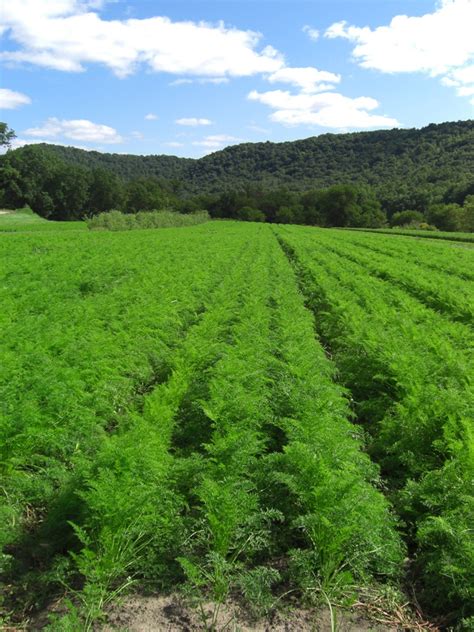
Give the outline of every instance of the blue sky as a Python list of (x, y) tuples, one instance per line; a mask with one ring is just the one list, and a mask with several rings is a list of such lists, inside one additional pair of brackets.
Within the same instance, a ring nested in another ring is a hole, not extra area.
[(292, 140), (325, 133), (400, 127), (418, 127), (434, 122), (474, 118), (474, 0), (217, 0), (213, 1), (181, 0), (162, 2), (154, 0), (17, 0), (3, 3), (0, 15), (2, 40), (0, 90), (1, 117), (18, 133), (17, 145), (41, 141), (67, 144), (104, 151), (143, 154), (160, 153), (197, 157), (237, 142)]

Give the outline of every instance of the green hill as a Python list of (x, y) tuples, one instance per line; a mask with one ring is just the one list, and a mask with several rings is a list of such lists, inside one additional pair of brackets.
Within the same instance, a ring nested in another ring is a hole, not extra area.
[(298, 141), (277, 143), (268, 142), (238, 144), (199, 159), (191, 159), (162, 155), (141, 156), (103, 153), (53, 145), (36, 145), (34, 151), (45, 151), (66, 162), (91, 168), (104, 168), (127, 180), (142, 176), (181, 181), (183, 190), (188, 193), (216, 192), (231, 188), (254, 185), (269, 189), (285, 185), (294, 190), (325, 187), (340, 183), (362, 183), (377, 187), (384, 186), (396, 188), (409, 185), (414, 188), (428, 187), (443, 191), (454, 184), (460, 184), (472, 180), (474, 168), (474, 120), (434, 124), (421, 129), (403, 129), (343, 134), (326, 134)]

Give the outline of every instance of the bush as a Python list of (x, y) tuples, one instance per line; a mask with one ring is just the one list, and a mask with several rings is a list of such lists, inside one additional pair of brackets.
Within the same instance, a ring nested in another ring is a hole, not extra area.
[(454, 232), (462, 230), (462, 210), (460, 206), (454, 203), (449, 204), (438, 204), (430, 206), (427, 213), (427, 218), (430, 224), (432, 224), (442, 231)]
[(124, 214), (117, 210), (113, 210), (108, 212), (100, 214), (88, 220), (88, 227), (92, 230), (109, 230), (114, 231), (149, 228), (179, 227), (199, 224), (211, 220), (206, 210), (186, 215), (166, 210), (145, 212), (141, 211), (135, 214)]
[(242, 221), (261, 222), (265, 222), (265, 215), (262, 211), (248, 206), (245, 206), (237, 211), (237, 219)]
[(403, 226), (414, 223), (419, 224), (425, 221), (425, 217), (421, 212), (412, 210), (404, 210), (406, 211), (397, 212), (393, 215), (390, 222), (391, 226)]

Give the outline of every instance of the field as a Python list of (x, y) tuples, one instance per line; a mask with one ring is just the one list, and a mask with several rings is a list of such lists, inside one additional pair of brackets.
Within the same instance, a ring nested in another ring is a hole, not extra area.
[(474, 244), (474, 234), (466, 232), (454, 232), (422, 230), (387, 228), (383, 228), (381, 229), (377, 228), (375, 229), (352, 229), (355, 230), (361, 230), (367, 232), (407, 236), (430, 239), (443, 240), (461, 242), (468, 244)]
[(396, 623), (407, 629), (474, 628), (474, 496), (473, 377), (474, 250), (450, 243), (361, 232), (238, 222), (211, 222), (191, 227), (126, 231), (87, 231), (80, 222), (72, 229), (25, 220), (24, 229), (1, 228), (7, 217), (0, 218), (0, 339), (0, 472), (1, 476), (0, 541), (3, 547), (4, 623), (15, 629), (39, 629), (27, 623), (59, 597), (70, 602), (51, 618), (50, 630), (98, 630), (112, 604), (124, 594), (184, 594), (208, 629), (223, 629), (220, 612), (232, 601), (257, 620), (287, 607), (328, 607), (334, 630), (336, 609), (365, 604), (365, 612)]

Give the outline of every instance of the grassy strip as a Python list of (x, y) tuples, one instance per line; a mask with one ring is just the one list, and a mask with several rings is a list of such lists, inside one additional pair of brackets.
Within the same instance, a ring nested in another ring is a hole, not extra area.
[[(466, 355), (438, 330), (435, 325), (436, 315), (429, 316), (421, 308), (416, 312), (411, 301), (396, 309), (386, 301), (390, 288), (354, 269), (335, 255), (318, 251), (315, 241), (309, 244), (298, 229), (278, 229), (299, 274), (303, 289), (317, 316), (318, 328), (331, 346), (341, 377), (353, 392), (359, 418), (373, 436), (371, 452), (382, 464), (384, 474), (390, 481), (393, 497), (399, 511), (407, 522), (407, 537), (414, 554), (416, 574), (420, 582), (420, 598), (431, 610), (443, 613), (454, 611), (458, 617), (472, 615), (472, 596), (474, 560), (470, 525), (474, 520), (474, 507), (472, 501), (472, 426), (473, 394), (470, 386), (474, 368)], [(421, 326), (419, 317), (423, 317), (426, 328)], [(456, 336), (454, 325), (449, 329)]]
[(9, 211), (6, 213), (0, 213), (0, 233), (4, 232), (9, 233), (13, 232), (50, 231), (60, 232), (69, 231), (85, 230), (86, 226), (85, 222), (76, 221), (72, 222), (65, 222), (51, 221), (40, 217), (28, 208), (13, 211)]
[(97, 215), (87, 221), (88, 228), (92, 230), (102, 230), (119, 231), (136, 229), (155, 228), (167, 228), (174, 227), (191, 226), (204, 223), (209, 221), (210, 217), (207, 211), (200, 211), (189, 214), (182, 214), (175, 212), (163, 210), (159, 211), (145, 211), (134, 214), (127, 214), (115, 210)]

